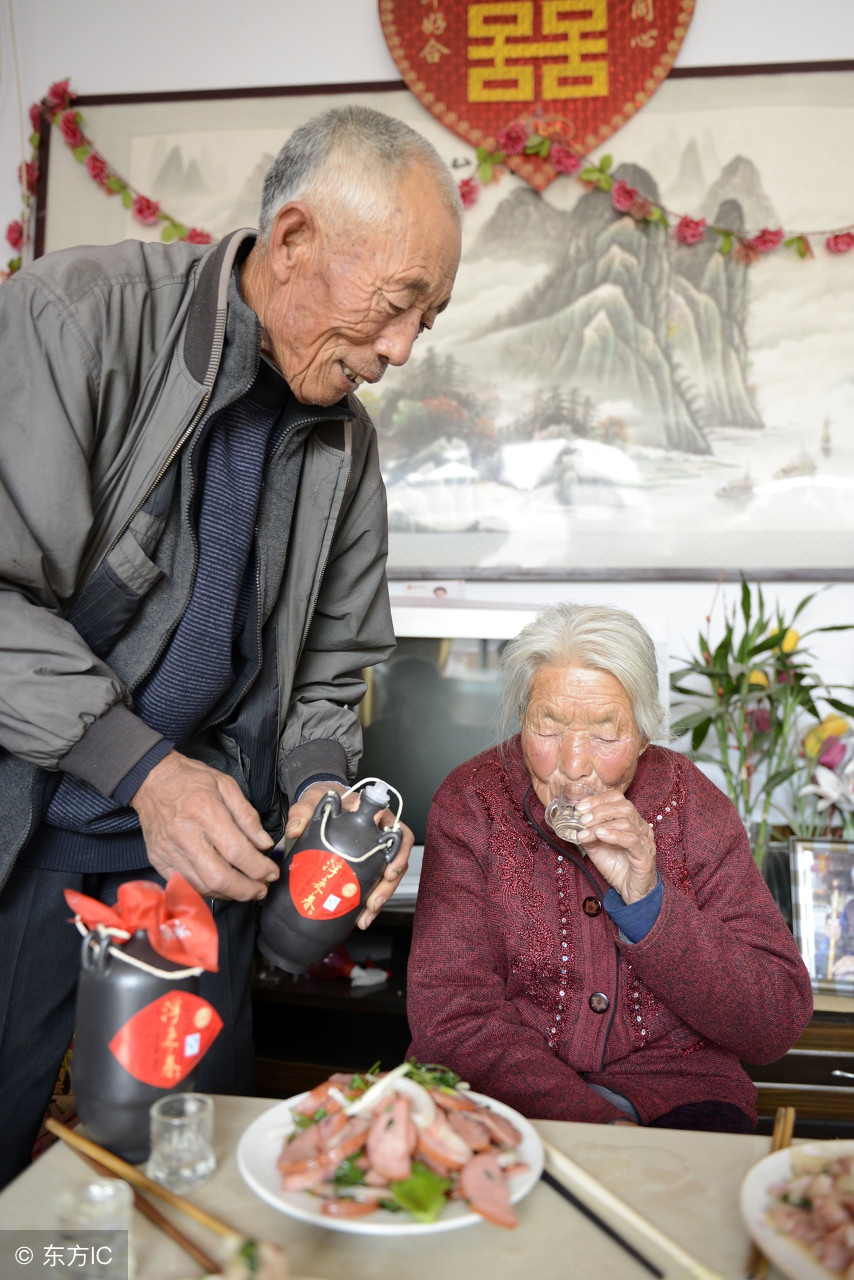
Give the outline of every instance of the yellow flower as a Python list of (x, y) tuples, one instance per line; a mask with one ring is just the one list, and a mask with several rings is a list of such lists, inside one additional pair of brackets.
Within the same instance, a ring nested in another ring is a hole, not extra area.
[(821, 723), (812, 727), (806, 734), (803, 740), (805, 752), (811, 757), (816, 757), (820, 754), (823, 743), (830, 736), (842, 737), (848, 732), (850, 727), (849, 723), (845, 718), (834, 712), (827, 715)]
[(751, 670), (748, 676), (748, 683), (751, 685), (759, 685), (763, 687), (769, 687), (770, 682), (766, 673), (760, 669), (756, 668)]
[(796, 649), (800, 639), (799, 633), (790, 628), (785, 633), (781, 645), (781, 649), (783, 653), (791, 653)]

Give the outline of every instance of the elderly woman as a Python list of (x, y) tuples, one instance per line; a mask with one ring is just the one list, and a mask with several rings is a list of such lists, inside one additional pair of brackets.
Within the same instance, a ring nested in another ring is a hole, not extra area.
[[(812, 1016), (811, 984), (795, 944), (752, 859), (743, 824), (729, 800), (683, 755), (653, 744), (663, 725), (653, 641), (634, 617), (616, 608), (563, 604), (544, 610), (502, 653), (505, 725), (519, 719), (522, 732), (454, 770), (436, 793), (428, 823), (409, 971), (409, 1019), (417, 1058), (447, 1064), (480, 1091), (504, 1101), (529, 1117), (747, 1132), (756, 1127), (755, 1088), (738, 1061), (772, 1062), (788, 1050)], [(564, 841), (548, 823), (567, 831), (551, 811), (573, 803), (579, 831)]]

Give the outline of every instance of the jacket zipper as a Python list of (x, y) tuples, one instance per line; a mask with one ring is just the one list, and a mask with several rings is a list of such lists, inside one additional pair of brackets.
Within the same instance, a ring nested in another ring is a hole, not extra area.
[(210, 400), (211, 393), (206, 391), (201, 405), (159, 469), (154, 479), (142, 496), (135, 508), (121, 527), (99, 561), (100, 564), (110, 555), (126, 532), (131, 524), (166, 473), (183, 447), (198, 425), (204, 415)]
[[(328, 564), (334, 535), (329, 541), (329, 545), (319, 574), (316, 579), (317, 586), (312, 598), (311, 605), (296, 659), (295, 668), (299, 663), (302, 656), (316, 609), (320, 588)], [(343, 488), (346, 489), (352, 467), (352, 449), (351, 447)]]

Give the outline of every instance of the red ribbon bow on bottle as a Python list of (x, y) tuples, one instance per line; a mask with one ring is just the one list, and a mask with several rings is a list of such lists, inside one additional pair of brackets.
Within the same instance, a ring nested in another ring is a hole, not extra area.
[(140, 880), (126, 882), (119, 887), (116, 905), (111, 907), (91, 897), (69, 889), (64, 891), (67, 904), (89, 929), (102, 925), (111, 930), (117, 930), (131, 936), (138, 930), (146, 930), (151, 947), (161, 956), (184, 967), (200, 967), (211, 972), (218, 972), (218, 932), (213, 916), (204, 899), (177, 871), (172, 875), (164, 888), (149, 881)]

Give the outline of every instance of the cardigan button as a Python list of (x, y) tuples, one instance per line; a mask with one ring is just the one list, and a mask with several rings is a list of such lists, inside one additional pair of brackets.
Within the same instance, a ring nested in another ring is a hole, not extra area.
[(585, 915), (589, 917), (596, 917), (602, 912), (602, 905), (599, 899), (594, 896), (587, 896), (582, 903), (582, 909)]
[(609, 1009), (610, 1003), (610, 999), (603, 993), (600, 992), (592, 994), (589, 998), (588, 1003), (592, 1011), (598, 1014), (603, 1014)]

